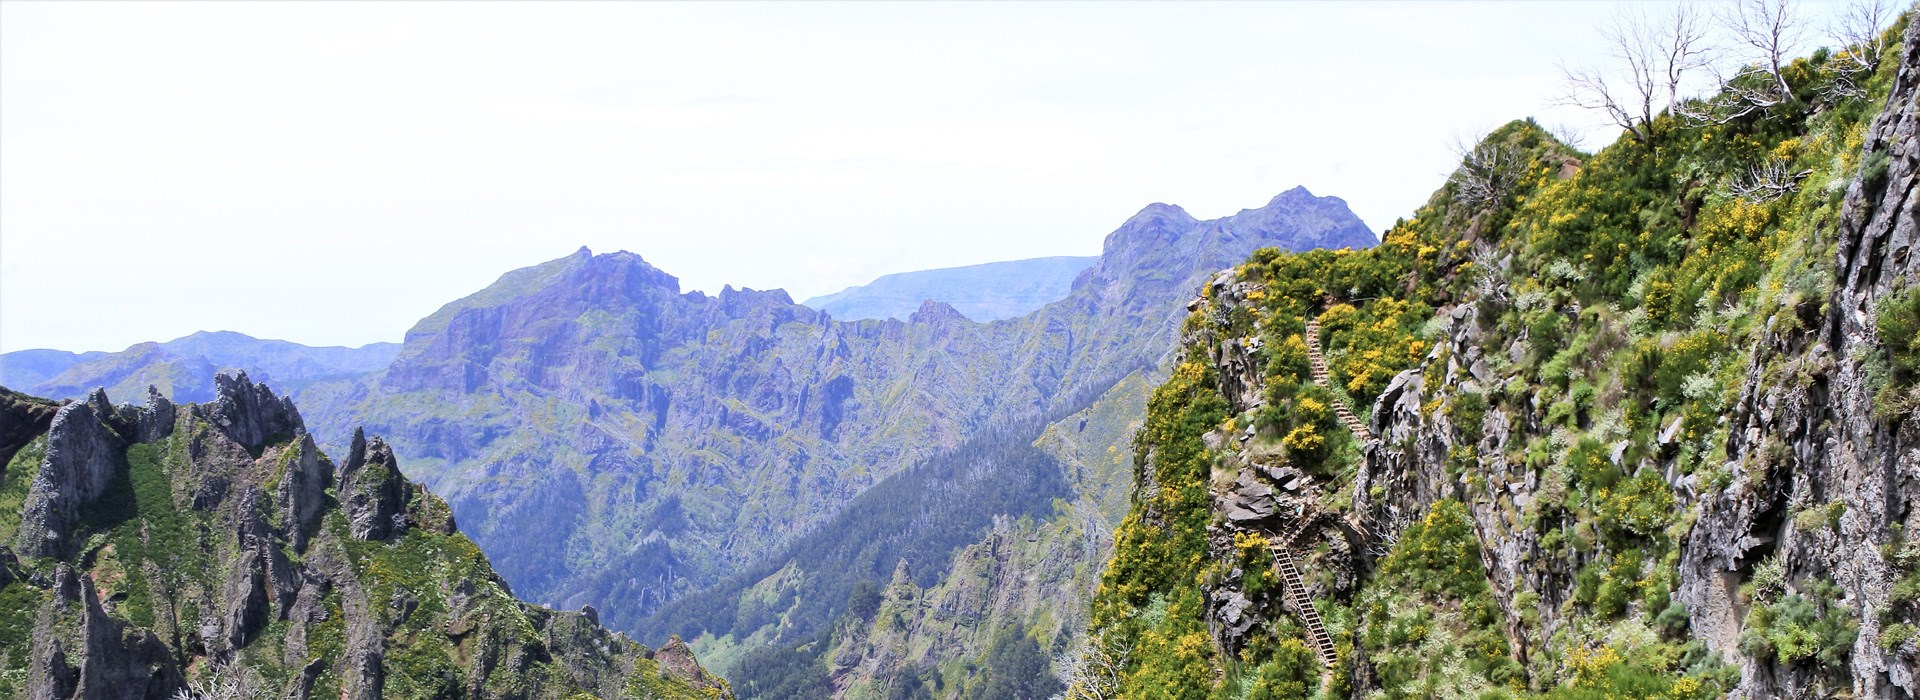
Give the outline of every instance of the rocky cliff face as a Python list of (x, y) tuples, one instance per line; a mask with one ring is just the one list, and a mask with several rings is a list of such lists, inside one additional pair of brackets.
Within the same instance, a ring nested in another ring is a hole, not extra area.
[[(1416, 218), (1387, 233), (1382, 247), (1353, 256), (1263, 254), (1209, 282), (1187, 327), (1182, 364), (1156, 394), (1140, 441), (1136, 496), (1094, 605), (1093, 644), (1071, 671), (1085, 697), (1222, 693), (1496, 697), (1556, 693), (1659, 697), (1914, 697), (1920, 562), (1913, 534), (1920, 490), (1920, 403), (1912, 369), (1920, 308), (1914, 248), (1920, 28), (1902, 23), (1904, 36), (1863, 97), (1824, 90), (1840, 69), (1823, 54), (1795, 64), (1805, 101), (1725, 124), (1663, 119), (1653, 145), (1624, 141), (1590, 156), (1569, 151), (1524, 122), (1498, 129)], [(1480, 153), (1521, 161), (1519, 184), (1492, 203), (1459, 195)], [(1806, 168), (1796, 189), (1771, 197), (1737, 186), (1756, 160)]]
[(1265, 245), (1294, 248), (1367, 244), (1373, 237), (1340, 201), (1295, 190), (1262, 209), (1211, 222), (1197, 222), (1174, 207), (1152, 206), (1109, 237), (1104, 255), (1065, 299), (1015, 321), (979, 325), (938, 304), (901, 321), (838, 322), (792, 301), (782, 292), (726, 289), (716, 296), (679, 291), (677, 280), (629, 253), (574, 256), (505, 275), (494, 287), (446, 307), (416, 326), (392, 368), (357, 382), (315, 385), (300, 395), (317, 435), (341, 435), (358, 423), (380, 432), (449, 502), (515, 586), (538, 599), (597, 606), (614, 626), (631, 624), (667, 600), (735, 571), (821, 523), (863, 490), (993, 423), (1054, 409), (1070, 396), (1084, 401), (1135, 369), (1161, 363), (1181, 317), (1180, 304), (1197, 277)]
[[(1844, 203), (1831, 229), (1835, 240), (1831, 295), (1804, 328), (1771, 328), (1762, 334), (1729, 413), (1725, 449), (1729, 483), (1700, 486), (1697, 520), (1681, 552), (1679, 600), (1687, 606), (1693, 626), (1727, 662), (1741, 669), (1740, 690), (1756, 698), (1842, 691), (1864, 699), (1920, 696), (1920, 653), (1916, 653), (1915, 527), (1920, 527), (1920, 414), (1876, 404), (1876, 395), (1888, 389), (1884, 355), (1910, 339), (1884, 336), (1877, 320), (1895, 312), (1896, 294), (1912, 294), (1920, 277), (1920, 214), (1920, 49), (1920, 24), (1915, 24), (1884, 110), (1866, 129), (1862, 151), (1863, 172), (1846, 186)], [(1813, 593), (1822, 583), (1836, 588), (1838, 603), (1859, 616), (1845, 671), (1744, 652), (1739, 642), (1759, 601), (1740, 595), (1740, 587), (1764, 561), (1778, 567), (1780, 596)], [(1824, 521), (1795, 515), (1811, 512), (1828, 514)]]
[(726, 697), (726, 685), (707, 676), (675, 642), (659, 653), (600, 627), (591, 612), (561, 613), (518, 602), (475, 546), (458, 533), (445, 503), (405, 478), (386, 443), (355, 434), (353, 448), (339, 468), (315, 446), (293, 404), (243, 376), (220, 375), (214, 402), (177, 407), (155, 390), (144, 407), (113, 406), (102, 391), (61, 408), (14, 456), (8, 472), (33, 474), (0, 487), (0, 534), (13, 547), (0, 549), (0, 695), (41, 700), (173, 697), (183, 690), (230, 692), (230, 697), (343, 698), (417, 697), (562, 698), (584, 692), (598, 697)]

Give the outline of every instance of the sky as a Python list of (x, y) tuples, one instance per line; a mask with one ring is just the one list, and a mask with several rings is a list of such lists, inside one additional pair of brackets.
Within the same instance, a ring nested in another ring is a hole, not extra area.
[(114, 350), (203, 330), (228, 330), (322, 346), (399, 340), (415, 321), (513, 270), (588, 248), (633, 251), (693, 289), (786, 288), (797, 301), (895, 272), (1043, 256), (1098, 254), (1102, 238), (1144, 205), (1166, 201), (1208, 219), (1255, 207), (1294, 185), (1344, 199), (1377, 233), (1424, 202), (1457, 162), (1453, 144), (1524, 116), (1584, 134), (1590, 150), (1614, 139), (1595, 115), (1550, 104), (1563, 89), (1559, 65), (1605, 61), (1597, 26), (1617, 8), (1605, 3), (653, 3), (50, 3), (0, 2), (0, 349)]

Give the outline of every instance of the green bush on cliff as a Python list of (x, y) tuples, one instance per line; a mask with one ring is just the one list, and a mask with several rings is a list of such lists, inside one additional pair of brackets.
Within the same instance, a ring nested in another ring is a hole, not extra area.
[(1495, 602), (1481, 565), (1480, 549), (1467, 508), (1458, 501), (1437, 502), (1424, 518), (1408, 526), (1361, 596), (1355, 608), (1361, 619), (1360, 642), (1378, 674), (1380, 685), (1387, 698), (1427, 697), (1442, 688), (1478, 687), (1485, 690), (1510, 689), (1521, 678), (1519, 665), (1512, 660), (1503, 634), (1505, 618)]
[(1879, 303), (1875, 327), (1879, 339), (1885, 349), (1887, 369), (1875, 398), (1876, 406), (1884, 417), (1902, 416), (1920, 406), (1920, 285), (1887, 295)]

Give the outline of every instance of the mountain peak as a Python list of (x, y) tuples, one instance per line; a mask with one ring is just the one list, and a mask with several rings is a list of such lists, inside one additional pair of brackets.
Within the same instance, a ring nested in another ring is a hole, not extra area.
[(1198, 221), (1178, 205), (1156, 202), (1144, 207), (1124, 223), (1122, 228), (1137, 223), (1143, 223), (1159, 221), (1169, 221), (1189, 223)]
[(1270, 208), (1308, 203), (1317, 199), (1305, 186), (1297, 186), (1282, 192), (1273, 197), (1264, 208)]
[(964, 315), (948, 303), (928, 299), (922, 301), (920, 306), (909, 318), (909, 322), (935, 324), (959, 321), (964, 322), (969, 321)]

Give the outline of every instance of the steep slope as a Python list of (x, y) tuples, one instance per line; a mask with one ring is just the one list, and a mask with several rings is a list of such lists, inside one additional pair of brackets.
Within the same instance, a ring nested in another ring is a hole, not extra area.
[(35, 394), (64, 399), (82, 399), (96, 386), (118, 395), (137, 394), (152, 385), (173, 401), (208, 401), (214, 396), (213, 374), (221, 370), (244, 371), (289, 393), (317, 380), (357, 376), (384, 368), (399, 353), (399, 343), (375, 343), (356, 348), (307, 346), (286, 341), (259, 339), (232, 331), (200, 332), (163, 343), (139, 343), (122, 352), (73, 354), (33, 349), (0, 355), (0, 368), (22, 367), (18, 381), (7, 368), (6, 380)]
[[(61, 408), (13, 459), (0, 492), (0, 540), (17, 546), (0, 552), (0, 695), (40, 699), (171, 698), (188, 687), (229, 697), (338, 698), (417, 698), (728, 697), (725, 684), (707, 677), (677, 640), (656, 651), (600, 627), (592, 610), (565, 614), (518, 602), (475, 545), (458, 533), (445, 503), (406, 479), (384, 441), (355, 434), (345, 460), (337, 465), (317, 449), (292, 402), (247, 379), (221, 374), (211, 403), (176, 405), (154, 390), (144, 407), (112, 406), (102, 391)], [(8, 398), (6, 411), (24, 402)]]
[(823, 522), (872, 485), (993, 425), (1075, 408), (1136, 368), (1159, 364), (1172, 341), (1187, 291), (1203, 275), (1262, 246), (1312, 247), (1371, 243), (1371, 234), (1340, 202), (1297, 189), (1233, 217), (1203, 223), (1166, 204), (1148, 207), (1107, 238), (1104, 255), (1064, 299), (1013, 322), (974, 324), (944, 304), (926, 303), (907, 321), (837, 322), (779, 292), (725, 289), (717, 297), (679, 291), (677, 280), (629, 253), (594, 256), (589, 251), (505, 276), (492, 288), (452, 304), (417, 325), (391, 368), (360, 381), (315, 385), (301, 395), (322, 435), (362, 422), (386, 435), (451, 503), (509, 580), (536, 599), (601, 606), (615, 626), (631, 624), (671, 597), (724, 578)]
[(806, 300), (801, 305), (824, 311), (839, 321), (894, 318), (905, 322), (924, 300), (946, 303), (971, 320), (986, 322), (1021, 316), (1067, 296), (1075, 279), (1097, 261), (1097, 257), (1059, 256), (890, 274), (868, 283)]
[[(1263, 252), (1210, 282), (1183, 339), (1182, 363), (1155, 393), (1136, 449), (1137, 490), (1093, 605), (1092, 642), (1070, 668), (1074, 697), (1808, 697), (1913, 698), (1920, 612), (1920, 411), (1920, 266), (1914, 259), (1920, 148), (1920, 26), (1903, 19), (1880, 72), (1846, 86), (1835, 55), (1826, 51), (1788, 66), (1793, 99), (1704, 122), (1660, 116), (1647, 143), (1628, 138), (1585, 158), (1525, 121), (1496, 130), (1416, 217), (1393, 228), (1376, 249), (1344, 254)], [(1487, 198), (1474, 195), (1487, 163), (1509, 163), (1512, 185)], [(1775, 188), (1750, 187), (1754, 172), (1800, 173)]]
[[(1054, 680), (1045, 658), (1078, 645), (1100, 568), (1110, 553), (1110, 533), (1126, 510), (1131, 475), (1126, 447), (1144, 409), (1147, 392), (1165, 373), (1142, 370), (1124, 378), (1084, 409), (1045, 425), (1030, 444), (1022, 437), (1000, 443), (1006, 451), (1038, 450), (1054, 460), (1067, 489), (1032, 490), (1019, 474), (995, 473), (992, 461), (975, 458), (967, 477), (1001, 482), (1051, 500), (994, 513), (991, 522), (968, 523), (916, 494), (912, 472), (888, 479), (820, 529), (735, 581), (672, 603), (647, 629), (699, 637), (693, 643), (715, 670), (737, 680), (742, 697), (918, 698), (942, 687), (942, 697), (995, 698), (1022, 690), (996, 686), (995, 680), (1034, 683), (1023, 696), (1047, 696), (1043, 687)], [(914, 527), (931, 528), (965, 547), (929, 547)], [(857, 558), (821, 545), (849, 540), (860, 543)], [(870, 499), (891, 506), (877, 513), (859, 503)], [(1008, 654), (1029, 644), (1032, 655)], [(721, 600), (716, 610), (700, 603)]]

